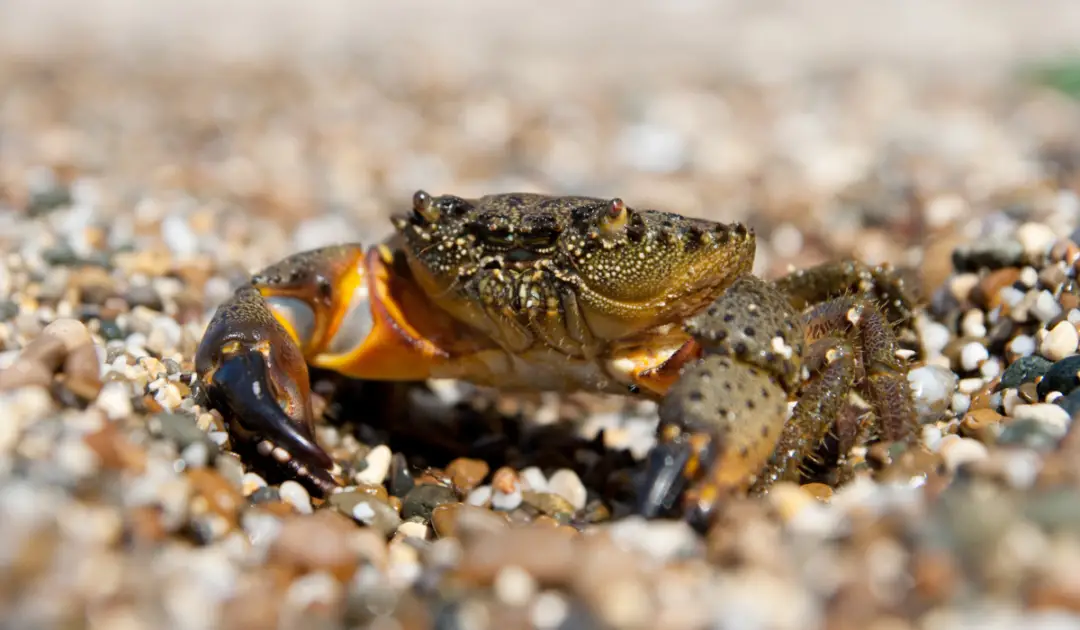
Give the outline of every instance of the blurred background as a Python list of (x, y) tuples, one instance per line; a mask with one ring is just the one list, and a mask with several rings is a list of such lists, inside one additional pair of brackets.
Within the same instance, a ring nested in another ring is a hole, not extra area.
[[(753, 224), (762, 237), (757, 270), (771, 275), (839, 253), (915, 266), (936, 264), (924, 249), (939, 241), (938, 262), (958, 240), (1023, 219), (1015, 213), (1063, 213), (1057, 186), (1079, 159), (1077, 90), (1080, 5), (1072, 0), (769, 1), (631, 0), (580, 3), (507, 1), (358, 3), (344, 0), (92, 1), (6, 0), (0, 6), (0, 204), (33, 209), (69, 199), (84, 211), (66, 214), (67, 244), (79, 257), (127, 245), (196, 260), (205, 255), (247, 272), (294, 251), (344, 239), (378, 239), (390, 229), (385, 215), (402, 207), (416, 188), (467, 195), (514, 190), (623, 196), (631, 204)], [(1001, 221), (964, 223), (969, 215), (1004, 211)]]

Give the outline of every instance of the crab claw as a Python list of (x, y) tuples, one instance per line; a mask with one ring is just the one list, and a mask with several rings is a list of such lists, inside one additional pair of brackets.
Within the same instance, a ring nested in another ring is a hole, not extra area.
[(247, 349), (225, 359), (211, 377), (211, 390), (218, 404), (228, 409), (239, 425), (233, 431), (234, 435), (243, 433), (249, 435), (261, 455), (271, 457), (279, 463), (289, 467), (291, 471), (301, 477), (308, 477), (325, 492), (337, 485), (330, 472), (335, 466), (333, 459), (316, 443), (309, 424), (298, 420), (287, 414), (271, 393), (277, 391), (288, 391), (290, 387), (278, 385), (268, 365), (266, 356), (258, 349)]
[(301, 351), (290, 334), (276, 318), (257, 289), (246, 285), (218, 309), (199, 348), (196, 358), (196, 370), (205, 386), (210, 403), (224, 413), (229, 421), (230, 437), (236, 442), (275, 462), (315, 490), (325, 492), (337, 485), (332, 473), (335, 465), (332, 459), (317, 443), (314, 437), (312, 408), (307, 366)]
[(687, 440), (676, 440), (670, 442), (660, 443), (649, 452), (643, 479), (637, 495), (636, 513), (646, 518), (653, 519), (672, 512), (676, 507), (687, 484), (687, 480), (683, 472), (693, 456), (692, 448)]

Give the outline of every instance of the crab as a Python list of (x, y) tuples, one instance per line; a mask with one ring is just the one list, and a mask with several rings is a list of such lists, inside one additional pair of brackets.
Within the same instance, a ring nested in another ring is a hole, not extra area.
[(293, 254), (257, 273), (215, 310), (196, 354), (196, 372), (210, 403), (226, 417), (231, 441), (248, 447), (247, 459), (278, 466), (323, 497), (345, 484), (341, 468), (316, 441), (309, 372), (311, 366), (361, 380), (391, 381), (458, 380), (508, 391), (586, 391), (644, 397), (658, 402), (657, 444), (649, 452), (635, 510), (653, 518), (677, 511), (696, 524), (707, 523), (726, 496), (764, 493), (778, 480), (796, 480), (840, 420), (851, 417), (852, 399), (862, 398), (876, 437), (887, 443), (912, 441), (918, 421), (895, 328), (912, 315), (913, 299), (894, 269), (847, 260), (822, 264), (767, 281), (751, 273), (756, 247), (754, 231), (739, 223), (719, 223), (659, 210), (634, 208), (618, 198), (510, 193), (468, 199), (449, 194), (434, 196), (420, 190), (406, 212), (392, 216), (393, 234), (371, 247), (351, 242)]

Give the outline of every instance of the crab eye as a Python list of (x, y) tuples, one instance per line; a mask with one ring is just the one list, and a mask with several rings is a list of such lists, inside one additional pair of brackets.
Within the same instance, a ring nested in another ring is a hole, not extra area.
[(604, 232), (611, 234), (621, 231), (626, 227), (629, 217), (629, 212), (625, 203), (621, 198), (615, 198), (611, 200), (608, 208), (602, 215), (600, 221), (601, 227)]
[(423, 222), (433, 222), (439, 219), (439, 210), (438, 205), (434, 203), (432, 197), (426, 192), (422, 190), (417, 190), (413, 196), (413, 209), (414, 217)]

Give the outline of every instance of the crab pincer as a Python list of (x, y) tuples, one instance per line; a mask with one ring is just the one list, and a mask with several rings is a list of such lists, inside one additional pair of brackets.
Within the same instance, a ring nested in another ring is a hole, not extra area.
[[(337, 486), (340, 468), (316, 440), (308, 368), (310, 364), (364, 377), (403, 377), (423, 375), (396, 374), (382, 351), (393, 345), (394, 334), (372, 305), (369, 289), (381, 270), (378, 248), (366, 252), (360, 245), (350, 244), (322, 248), (295, 254), (257, 274), (216, 309), (196, 354), (196, 369), (211, 405), (225, 413), (231, 440), (250, 458), (259, 458), (262, 464), (276, 465), (321, 495)], [(418, 367), (415, 361), (404, 365)]]

